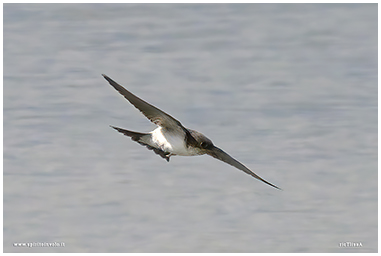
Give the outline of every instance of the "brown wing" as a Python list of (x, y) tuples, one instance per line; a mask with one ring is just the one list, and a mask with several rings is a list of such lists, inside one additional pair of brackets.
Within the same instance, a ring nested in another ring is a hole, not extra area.
[(210, 150), (208, 150), (207, 154), (215, 158), (233, 166), (241, 170), (259, 180), (275, 188), (280, 189), (280, 188), (268, 182), (257, 175), (245, 166), (233, 158), (225, 152), (217, 147), (214, 147)]
[(152, 122), (159, 126), (168, 128), (173, 129), (178, 126), (181, 130), (184, 128), (180, 122), (168, 114), (164, 112), (152, 105), (141, 99), (135, 95), (130, 92), (122, 86), (117, 83), (106, 75), (102, 74), (102, 75), (110, 84), (112, 86), (122, 95), (133, 105), (138, 109)]

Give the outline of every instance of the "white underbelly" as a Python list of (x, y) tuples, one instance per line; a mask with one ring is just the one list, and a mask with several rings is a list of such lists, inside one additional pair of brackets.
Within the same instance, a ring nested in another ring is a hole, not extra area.
[(176, 155), (189, 156), (198, 155), (200, 151), (191, 147), (190, 148), (186, 147), (184, 137), (185, 139), (185, 133), (183, 133), (179, 131), (170, 131), (172, 132), (165, 131), (164, 133), (162, 127), (158, 127), (158, 128), (151, 132), (152, 136), (152, 141), (160, 148), (165, 152), (169, 152)]

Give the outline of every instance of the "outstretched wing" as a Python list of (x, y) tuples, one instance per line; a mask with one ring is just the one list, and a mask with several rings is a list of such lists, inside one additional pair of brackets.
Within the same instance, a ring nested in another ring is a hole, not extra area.
[(102, 75), (110, 84), (112, 86), (122, 95), (133, 105), (138, 109), (152, 122), (159, 126), (165, 127), (166, 128), (173, 129), (177, 127), (183, 130), (184, 128), (180, 122), (168, 114), (164, 112), (133, 94), (110, 78), (106, 75), (102, 74)]
[(215, 158), (233, 166), (241, 170), (259, 180), (275, 188), (280, 189), (280, 188), (268, 182), (257, 175), (245, 166), (233, 158), (225, 152), (219, 148), (217, 147), (213, 147), (213, 148), (207, 151), (207, 154)]

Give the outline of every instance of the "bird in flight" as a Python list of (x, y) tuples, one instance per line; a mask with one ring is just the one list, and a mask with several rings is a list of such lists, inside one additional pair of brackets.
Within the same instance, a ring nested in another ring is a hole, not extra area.
[(198, 132), (184, 127), (179, 121), (163, 111), (136, 96), (106, 75), (102, 74), (103, 76), (110, 84), (113, 87), (153, 123), (158, 126), (156, 129), (148, 133), (144, 133), (136, 132), (112, 126), (111, 127), (127, 136), (131, 137), (131, 139), (153, 151), (169, 162), (171, 156), (179, 155), (180, 156), (193, 156), (207, 154), (239, 169), (259, 180), (275, 188), (280, 189), (280, 188), (263, 179), (249, 169), (238, 161), (233, 158), (221, 149), (215, 146), (210, 139)]

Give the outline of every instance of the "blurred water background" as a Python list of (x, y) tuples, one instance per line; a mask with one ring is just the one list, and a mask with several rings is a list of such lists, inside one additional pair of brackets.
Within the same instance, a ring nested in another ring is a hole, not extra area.
[[(4, 174), (4, 252), (377, 252), (377, 4), (4, 4), (4, 75), (3, 80)], [(177, 118), (187, 127), (202, 132), (216, 144), (264, 178), (284, 189), (279, 191), (232, 167), (207, 156), (191, 157), (173, 157), (169, 163), (109, 127), (113, 125), (147, 133), (155, 127), (101, 77), (103, 72), (142, 98)], [(62, 247), (26, 247), (14, 243), (33, 243), (64, 242)]]

